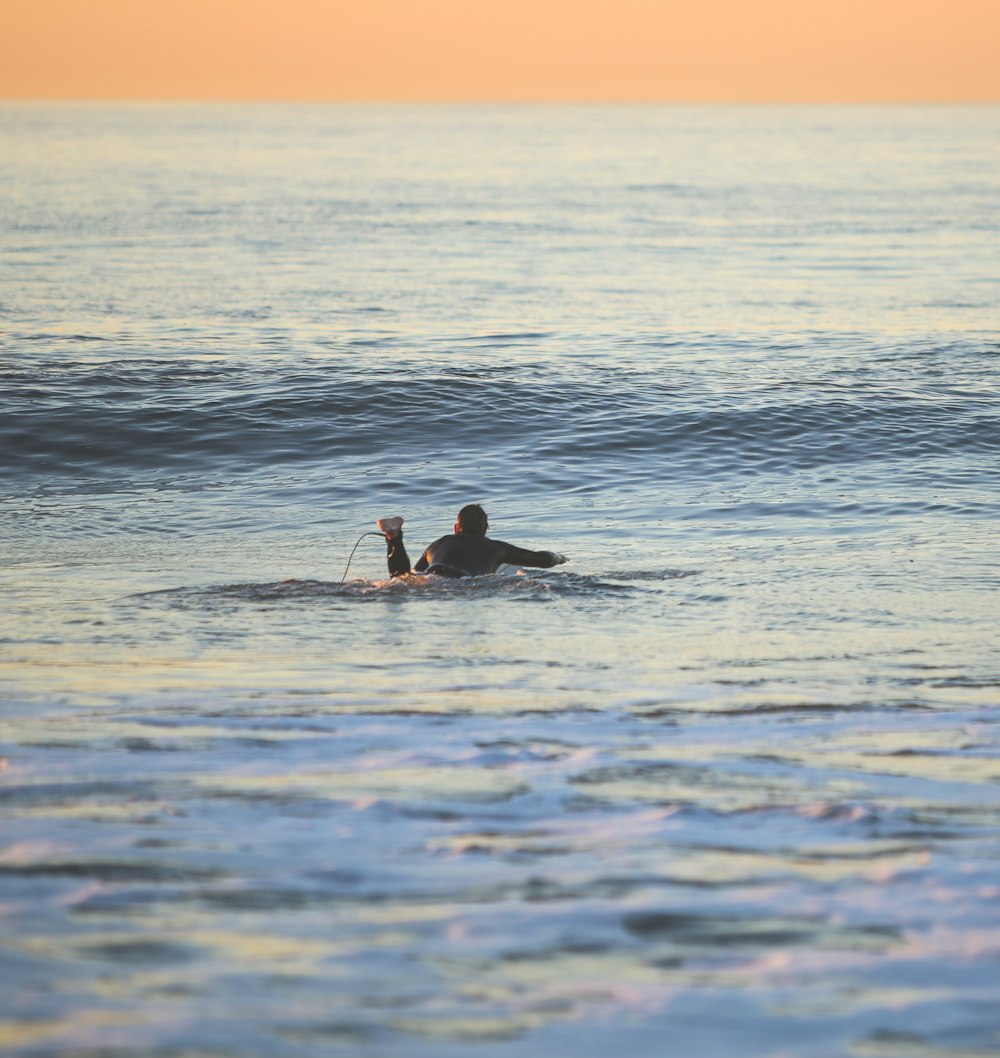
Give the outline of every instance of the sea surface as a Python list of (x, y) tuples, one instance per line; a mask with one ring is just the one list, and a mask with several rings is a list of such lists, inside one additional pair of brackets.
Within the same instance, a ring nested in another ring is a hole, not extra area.
[[(19, 1058), (620, 1058), (983, 1058), (1000, 1053), (1000, 492), (1000, 107), (462, 107), (5, 104), (0, 117), (0, 1049)], [(569, 555), (567, 565), (463, 581), (387, 580), (376, 517), (402, 514), (412, 558), (471, 501), (485, 505), (495, 538)]]

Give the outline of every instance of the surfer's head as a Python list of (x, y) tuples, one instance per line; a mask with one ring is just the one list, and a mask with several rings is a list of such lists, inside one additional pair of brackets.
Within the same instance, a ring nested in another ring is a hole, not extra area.
[(454, 529), (456, 534), (478, 537), (484, 537), (488, 529), (488, 519), (485, 511), (478, 504), (471, 504), (462, 508), (458, 514)]

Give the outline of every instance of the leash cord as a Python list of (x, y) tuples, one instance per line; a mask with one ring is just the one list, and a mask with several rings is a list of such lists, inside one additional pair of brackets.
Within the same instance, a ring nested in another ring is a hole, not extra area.
[(362, 540), (367, 536), (383, 536), (381, 532), (369, 531), (364, 533), (359, 537), (352, 550), (348, 559), (343, 576), (337, 590), (338, 594), (341, 591), (347, 576), (351, 562), (356, 551)]

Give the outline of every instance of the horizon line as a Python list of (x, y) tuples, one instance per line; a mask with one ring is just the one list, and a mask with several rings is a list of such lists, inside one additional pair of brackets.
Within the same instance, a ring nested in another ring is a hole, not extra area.
[(95, 104), (230, 105), (313, 105), (404, 106), (694, 106), (814, 106), (846, 107), (853, 106), (1000, 106), (1000, 95), (994, 98), (926, 98), (904, 99), (881, 98), (861, 99), (796, 99), (774, 98), (748, 99), (688, 99), (654, 98), (645, 99), (575, 98), (558, 99), (480, 98), (467, 99), (431, 98), (220, 96), (102, 96), (19, 95), (15, 96), (0, 96), (0, 104), (24, 104), (91, 105)]

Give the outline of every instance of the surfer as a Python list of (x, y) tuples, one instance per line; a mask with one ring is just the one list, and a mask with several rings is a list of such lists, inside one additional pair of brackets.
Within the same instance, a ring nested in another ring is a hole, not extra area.
[[(415, 573), (435, 574), (454, 578), (495, 573), (499, 565), (506, 564), (539, 568), (549, 568), (567, 561), (566, 556), (550, 551), (532, 551), (487, 537), (488, 523), (486, 512), (479, 505), (471, 504), (462, 508), (457, 517), (452, 534), (441, 537), (428, 546), (412, 568)], [(388, 517), (377, 520), (378, 529), (385, 534), (387, 545), (387, 566), (391, 577), (403, 576), (411, 571), (411, 564), (403, 542), (401, 517)]]

